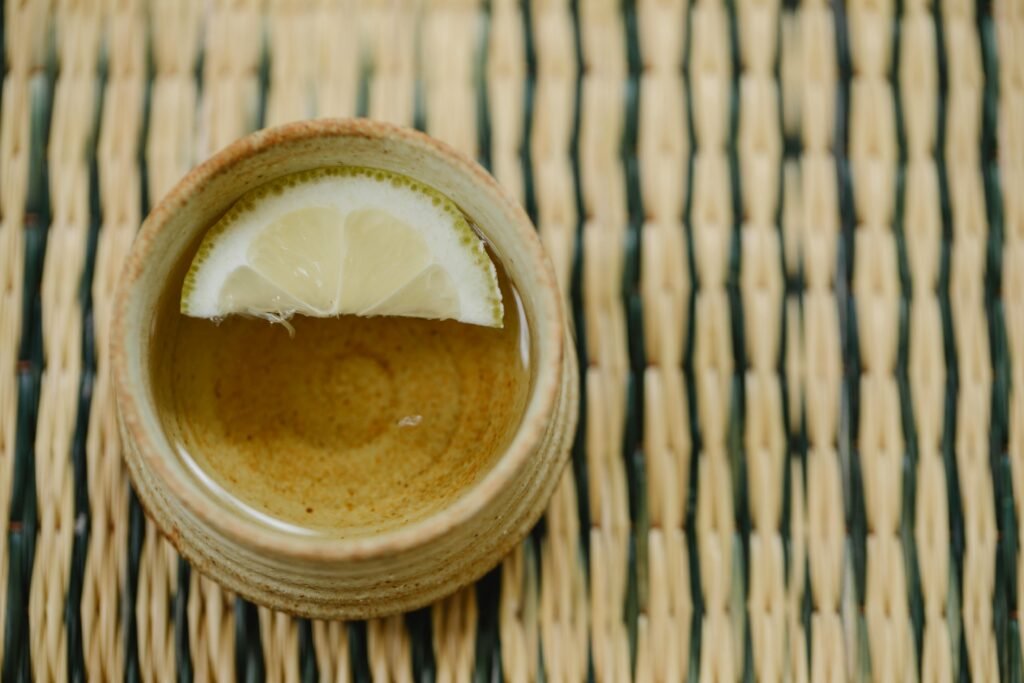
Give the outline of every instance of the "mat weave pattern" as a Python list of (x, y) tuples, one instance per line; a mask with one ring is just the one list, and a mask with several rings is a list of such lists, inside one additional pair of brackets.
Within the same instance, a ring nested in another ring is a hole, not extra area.
[[(1018, 601), (1024, 596), (1024, 268), (1024, 0), (142, 0), (3, 0), (0, 127), (0, 510), (8, 522), (0, 537), (0, 668), (2, 680), (649, 681), (1022, 681), (1024, 666)], [(554, 263), (576, 324), (581, 372), (581, 422), (571, 461), (541, 525), (501, 565), (476, 585), (419, 612), (363, 623), (308, 622), (247, 604), (191, 570), (146, 520), (121, 465), (107, 357), (111, 291), (142, 216), (191, 166), (247, 131), (300, 118), (359, 114), (421, 128), (480, 160), (528, 208)]]

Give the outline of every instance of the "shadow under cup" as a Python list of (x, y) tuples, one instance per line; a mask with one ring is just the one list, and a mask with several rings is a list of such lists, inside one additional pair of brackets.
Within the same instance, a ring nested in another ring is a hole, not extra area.
[[(539, 518), (562, 472), (575, 429), (578, 397), (576, 360), (552, 269), (526, 216), (482, 169), (422, 134), (366, 120), (321, 120), (268, 129), (238, 141), (189, 174), (151, 213), (132, 249), (115, 304), (111, 354), (126, 463), (143, 506), (181, 553), (201, 571), (254, 602), (313, 618), (359, 618), (403, 611), (427, 604), (478, 578), (500, 560)], [(206, 228), (247, 191), (274, 178), (309, 169), (342, 165), (380, 168), (410, 176), (448, 195), (474, 221), (500, 261), (507, 327), (502, 332), (441, 321), (398, 319), (296, 319), (298, 335), (308, 346), (296, 346), (283, 328), (259, 321), (227, 320), (218, 327), (208, 321), (185, 319), (175, 313), (178, 282)], [(270, 445), (261, 464), (246, 475), (246, 440)], [(327, 458), (340, 437), (356, 456), (340, 469)], [(457, 378), (461, 406), (456, 415), (441, 388)], [(319, 453), (306, 473), (293, 466), (308, 452)], [(342, 386), (362, 387), (361, 406), (355, 396), (336, 394)], [(318, 368), (296, 386), (291, 380), (305, 365)], [(262, 488), (237, 484), (255, 472), (262, 477)], [(324, 411), (330, 401), (348, 401), (345, 411)], [(418, 450), (402, 446), (425, 442), (431, 447)], [(335, 496), (330, 479), (346, 487)], [(425, 432), (422, 422), (446, 427)], [(245, 366), (259, 373), (246, 379)], [(271, 365), (283, 353), (288, 362)]]

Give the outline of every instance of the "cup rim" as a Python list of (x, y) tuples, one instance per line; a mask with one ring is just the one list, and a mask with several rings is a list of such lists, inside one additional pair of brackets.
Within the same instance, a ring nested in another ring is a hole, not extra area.
[[(133, 437), (136, 447), (122, 452), (141, 461), (191, 514), (234, 542), (255, 551), (289, 559), (336, 563), (370, 560), (401, 553), (433, 542), (453, 529), (470, 522), (506, 486), (512, 483), (546, 432), (560, 390), (565, 340), (565, 322), (560, 290), (549, 259), (526, 212), (485, 169), (450, 146), (423, 133), (381, 121), (358, 118), (327, 118), (295, 122), (257, 131), (233, 142), (188, 172), (149, 213), (134, 240), (119, 279), (112, 308), (110, 347), (111, 372), (122, 429)], [(275, 146), (321, 138), (348, 137), (397, 141), (419, 149), (468, 177), (506, 217), (527, 255), (532, 287), (537, 289), (535, 316), (549, 321), (550, 333), (537, 335), (536, 374), (519, 426), (512, 440), (486, 474), (445, 507), (408, 524), (366, 536), (349, 539), (298, 535), (263, 525), (227, 509), (186, 477), (185, 468), (172, 463), (176, 456), (167, 442), (152, 435), (143, 416), (156, 413), (149, 392), (133, 380), (141, 370), (132, 367), (128, 347), (132, 342), (128, 306), (139, 293), (135, 286), (154, 251), (154, 240), (175, 213), (203, 192), (211, 180), (231, 172), (235, 166)], [(143, 506), (180, 552), (191, 555), (175, 524), (159, 518), (140, 495)]]

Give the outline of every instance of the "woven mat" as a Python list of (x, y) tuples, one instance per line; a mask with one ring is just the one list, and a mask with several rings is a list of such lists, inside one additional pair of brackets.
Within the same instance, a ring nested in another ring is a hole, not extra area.
[[(2, 15), (5, 67), (0, 102), (0, 494), (10, 524), (0, 538), (2, 680), (86, 678), (93, 680), (436, 680), (663, 681), (1022, 680), (1018, 598), (1024, 591), (1024, 392), (1024, 280), (1024, 0), (798, 0), (164, 0), (6, 0)], [(121, 466), (106, 352), (112, 287), (142, 216), (190, 166), (251, 129), (305, 117), (357, 113), (417, 126), (479, 158), (527, 206), (548, 248), (575, 316), (584, 386), (581, 425), (571, 465), (537, 531), (482, 582), (428, 609), (366, 624), (299, 621), (240, 601), (189, 569), (144, 517)]]

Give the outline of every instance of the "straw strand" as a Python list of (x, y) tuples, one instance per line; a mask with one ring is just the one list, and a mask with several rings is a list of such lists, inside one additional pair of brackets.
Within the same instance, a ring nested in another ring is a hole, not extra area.
[(992, 373), (984, 298), (985, 248), (989, 239), (979, 154), (981, 100), (984, 79), (973, 5), (949, 0), (942, 5), (948, 70), (947, 122), (945, 151), (952, 216), (953, 239), (951, 249), (950, 297), (957, 354), (958, 387), (955, 449), (964, 527), (964, 541), (961, 610), (968, 668), (974, 680), (993, 679), (999, 675), (992, 617), (995, 570), (996, 523), (994, 511), (992, 481), (988, 467), (988, 434)]
[(853, 63), (850, 102), (849, 157), (851, 163), (856, 224), (853, 281), (860, 365), (859, 422), (856, 426), (857, 447), (867, 521), (866, 556), (866, 587), (861, 599), (866, 616), (872, 676), (878, 680), (916, 677), (916, 660), (908, 611), (906, 561), (899, 533), (903, 502), (904, 448), (896, 370), (899, 329), (900, 290), (895, 229), (896, 215), (897, 125), (894, 92), (888, 78), (893, 62), (890, 37), (895, 24), (891, 3), (864, 3), (848, 6)]
[(726, 6), (717, 0), (700, 0), (691, 11), (691, 36), (690, 69), (695, 147), (690, 225), (698, 286), (695, 303), (693, 366), (698, 424), (696, 531), (702, 603), (700, 673), (703, 680), (732, 680), (743, 671), (744, 608), (742, 601), (742, 550), (737, 540), (732, 465), (726, 434), (733, 419), (734, 361), (729, 297), (727, 291), (734, 232), (733, 198), (729, 172), (729, 118), (733, 65), (730, 50), (730, 23)]
[(46, 560), (34, 563), (31, 587), (29, 620), (33, 677), (38, 680), (67, 680), (67, 643), (63, 615), (68, 586), (74, 526), (73, 470), (70, 457), (77, 406), (78, 387), (81, 369), (81, 338), (82, 310), (78, 295), (89, 226), (88, 193), (90, 137), (93, 133), (101, 23), (98, 3), (84, 3), (79, 8), (68, 3), (60, 6), (55, 18), (59, 65), (48, 151), (52, 213), (41, 285), (44, 360), (35, 446), (36, 489), (39, 520), (36, 550)]
[(367, 45), (369, 79), (367, 87), (369, 102), (367, 112), (370, 117), (405, 126), (413, 126), (416, 110), (416, 68), (418, 37), (416, 28), (419, 24), (421, 0), (396, 0), (392, 2), (381, 2), (377, 0), (361, 0), (358, 16), (362, 25), (362, 43)]
[(841, 616), (846, 537), (843, 503), (844, 497), (839, 450), (839, 411), (842, 375), (838, 296), (836, 291), (840, 221), (834, 148), (837, 143), (830, 112), (837, 87), (836, 43), (833, 12), (827, 4), (813, 0), (803, 0), (799, 13), (799, 99), (796, 105), (801, 151), (798, 167), (788, 171), (786, 205), (791, 206), (798, 229), (804, 287), (800, 328), (788, 361), (802, 350), (802, 357), (787, 365), (792, 368), (802, 364), (803, 372), (797, 375), (806, 435), (807, 450), (804, 468), (794, 464), (795, 474), (792, 481), (794, 536), (799, 537), (797, 521), (804, 517), (806, 541), (809, 617), (805, 624), (810, 653), (809, 680), (845, 680), (847, 668), (847, 656)]
[(686, 2), (650, 0), (637, 4), (643, 70), (640, 77), (640, 101), (638, 154), (644, 213), (641, 253), (641, 284), (647, 364), (643, 376), (645, 415), (643, 428), (647, 475), (647, 506), (650, 528), (647, 532), (647, 599), (641, 615), (637, 648), (637, 681), (680, 681), (689, 667), (692, 612), (686, 516), (691, 458), (687, 404), (682, 372), (683, 348), (689, 326), (690, 279), (683, 221), (686, 197), (689, 138), (683, 67), (685, 47)]
[(947, 622), (950, 566), (949, 517), (946, 494), (946, 478), (942, 456), (946, 379), (940, 299), (938, 295), (943, 241), (938, 169), (936, 162), (938, 87), (936, 25), (928, 3), (914, 3), (905, 8), (902, 20), (903, 45), (899, 75), (907, 155), (903, 229), (911, 281), (908, 378), (915, 408), (913, 424), (917, 463), (917, 497), (915, 537), (924, 614), (920, 675), (923, 680), (949, 680), (953, 674)]
[[(577, 244), (578, 208), (576, 202), (572, 147), (578, 106), (576, 84), (579, 67), (575, 52), (574, 20), (571, 4), (564, 0), (528, 0), (530, 24), (525, 27), (532, 34), (536, 69), (529, 143), (530, 172), (536, 207), (535, 221), (542, 241), (552, 259), (558, 280), (564, 294), (568, 299), (571, 287), (570, 273)], [(539, 544), (539, 629), (544, 675), (551, 681), (580, 682), (587, 674), (590, 655), (588, 633), (589, 621), (586, 566), (581, 545), (582, 533), (579, 516), (579, 487), (587, 483), (575, 480), (573, 471), (567, 468), (555, 490), (545, 516), (546, 532)]]
[(578, 7), (583, 61), (579, 139), (580, 186), (585, 214), (583, 228), (583, 300), (588, 363), (585, 382), (587, 482), (590, 520), (590, 645), (597, 681), (626, 680), (632, 669), (624, 612), (627, 584), (630, 524), (626, 473), (622, 450), (626, 413), (625, 397), (628, 366), (626, 323), (620, 292), (623, 269), (623, 254), (628, 221), (625, 175), (618, 148), (623, 134), (627, 71), (624, 24), (616, 3), (606, 0), (586, 0)]
[(743, 324), (746, 359), (745, 380), (745, 437), (747, 497), (750, 514), (748, 615), (753, 654), (753, 669), (758, 680), (781, 680), (786, 661), (786, 575), (781, 534), (783, 483), (786, 473), (786, 441), (781, 378), (777, 370), (782, 336), (784, 274), (782, 270), (782, 246), (777, 221), (781, 183), (782, 137), (778, 89), (772, 72), (777, 59), (776, 36), (780, 6), (773, 2), (747, 0), (736, 7), (741, 49), (741, 71), (739, 79), (740, 117), (737, 143), (742, 191), (741, 262), (740, 290), (743, 298)]

